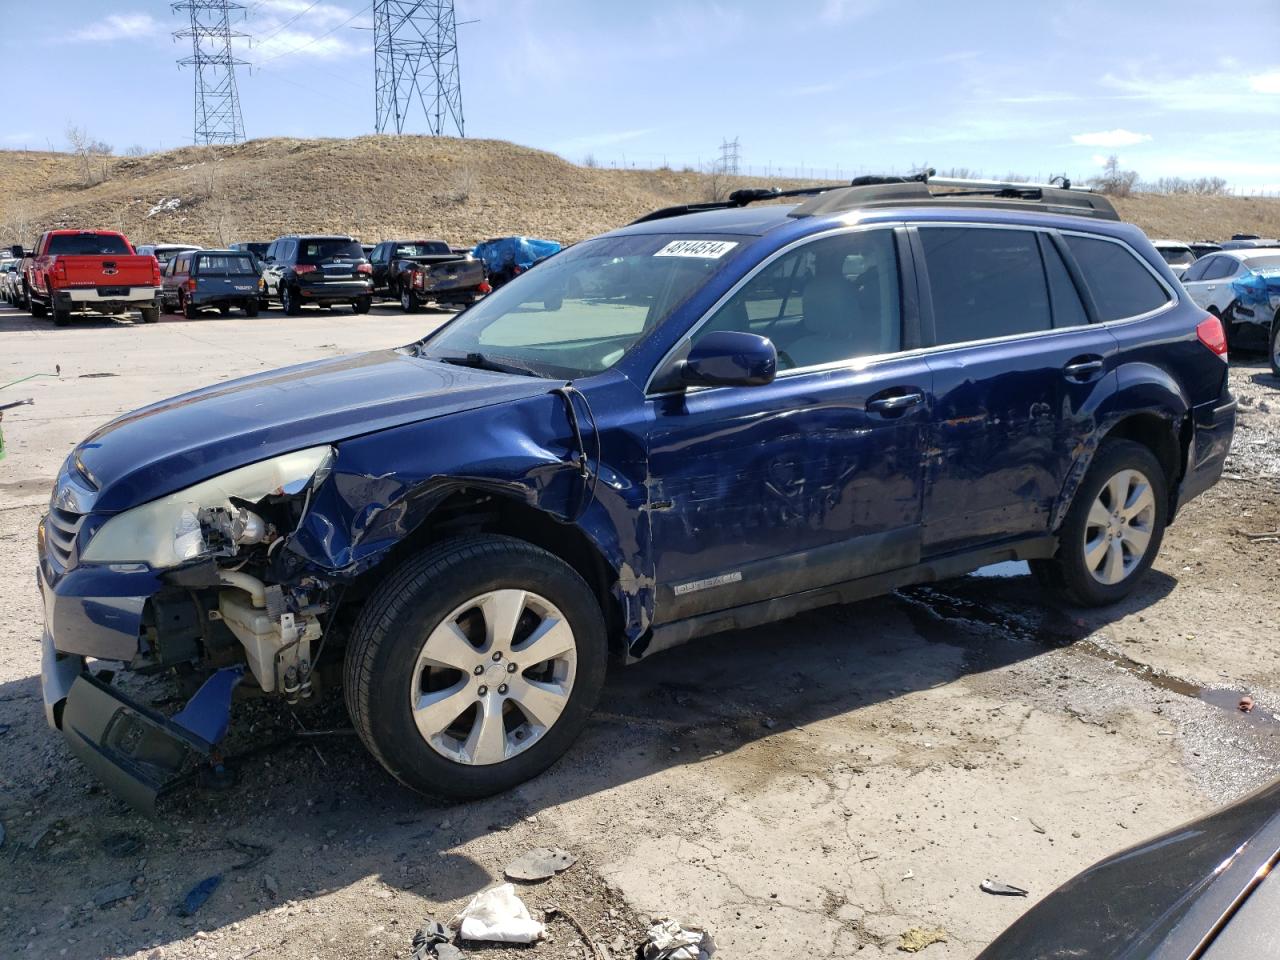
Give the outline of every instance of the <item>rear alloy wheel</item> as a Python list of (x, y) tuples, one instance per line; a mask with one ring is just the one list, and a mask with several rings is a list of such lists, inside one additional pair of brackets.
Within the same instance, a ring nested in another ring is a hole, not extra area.
[(419, 305), (416, 295), (407, 287), (402, 287), (400, 294), (400, 302), (402, 311), (407, 314), (418, 313)]
[(301, 303), (296, 293), (289, 286), (281, 285), (280, 295), (283, 311), (286, 316), (298, 316), (301, 312)]
[(1059, 546), (1054, 559), (1031, 561), (1031, 566), (1039, 581), (1078, 605), (1099, 606), (1117, 602), (1129, 594), (1153, 562), (1162, 541), (1169, 506), (1164, 469), (1148, 448), (1130, 440), (1107, 440), (1101, 446), (1074, 499), (1059, 532)]
[(194, 304), (189, 301), (184, 295), (180, 294), (179, 299), (180, 309), (186, 319), (196, 319), (199, 312)]
[(606, 660), (605, 626), (597, 600), (580, 576), (555, 556), (525, 542), (499, 536), (478, 536), (443, 542), (405, 563), (371, 595), (353, 628), (345, 668), (344, 691), (355, 726), (366, 746), (397, 779), (416, 790), (457, 799), (480, 797), (508, 789), (541, 772), (565, 752), (584, 725), (603, 685)]

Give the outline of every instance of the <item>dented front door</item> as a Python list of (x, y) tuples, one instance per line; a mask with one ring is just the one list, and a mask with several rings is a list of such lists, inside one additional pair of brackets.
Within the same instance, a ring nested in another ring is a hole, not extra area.
[[(703, 389), (649, 400), (653, 416), (649, 442), (651, 523), (657, 586), (656, 624), (773, 598), (914, 564), (919, 558), (922, 491), (922, 444), (932, 405), (931, 373), (921, 358), (898, 355), (858, 366), (795, 372), (764, 386)], [(884, 398), (920, 393), (918, 402), (884, 405)]]

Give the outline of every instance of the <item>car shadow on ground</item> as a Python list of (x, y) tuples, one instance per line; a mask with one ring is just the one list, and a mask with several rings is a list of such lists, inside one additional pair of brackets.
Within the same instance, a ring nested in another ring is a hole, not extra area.
[[(467, 841), (516, 829), (537, 813), (673, 771), (688, 770), (771, 737), (839, 717), (853, 722), (872, 705), (1026, 660), (1085, 637), (1115, 619), (1144, 609), (1171, 592), (1177, 581), (1153, 570), (1129, 600), (1109, 608), (1084, 612), (1048, 605), (1030, 576), (960, 578), (854, 604), (814, 611), (781, 623), (709, 637), (611, 672), (594, 718), (567, 757), (533, 781), (494, 798), (454, 805), (421, 797), (398, 785), (373, 761), (350, 730), (339, 699), (296, 713), (259, 701), (238, 705), (229, 747), (239, 779), (224, 790), (194, 789), (172, 799), (154, 821), (142, 817), (102, 790), (42, 721), (37, 677), (0, 685), (0, 722), (11, 729), (0, 740), (0, 769), (5, 777), (0, 812), (10, 838), (0, 857), (9, 876), (0, 895), (0, 940), (59, 944), (74, 936), (122, 953), (150, 948), (269, 911), (285, 900), (304, 902), (371, 879), (442, 902), (466, 897), (493, 882), (496, 871), (459, 850)], [(176, 904), (198, 882), (215, 875), (226, 879), (195, 918), (180, 917)], [(102, 909), (93, 906), (94, 892), (137, 876), (128, 900)], [(763, 777), (776, 776), (779, 758), (793, 755), (768, 751), (760, 762)], [(153, 681), (146, 689), (156, 705), (167, 689)], [(651, 812), (618, 809), (616, 816), (648, 816)], [(532, 844), (512, 841), (512, 858)]]

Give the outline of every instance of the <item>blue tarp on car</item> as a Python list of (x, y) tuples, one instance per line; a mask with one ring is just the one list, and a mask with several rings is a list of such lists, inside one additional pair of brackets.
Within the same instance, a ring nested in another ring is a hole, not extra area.
[(474, 248), (473, 255), (484, 263), (486, 270), (492, 273), (501, 271), (515, 265), (523, 270), (528, 268), (535, 262), (556, 253), (561, 250), (561, 244), (555, 241), (528, 237), (508, 237), (483, 241)]

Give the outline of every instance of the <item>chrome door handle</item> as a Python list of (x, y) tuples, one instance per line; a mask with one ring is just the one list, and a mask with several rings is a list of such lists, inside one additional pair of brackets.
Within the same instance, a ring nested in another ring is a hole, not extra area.
[(1064, 374), (1070, 378), (1083, 379), (1101, 371), (1104, 367), (1104, 362), (1100, 359), (1091, 359), (1070, 363), (1063, 368)]
[(879, 398), (868, 401), (866, 407), (868, 411), (880, 413), (895, 412), (922, 403), (924, 399), (923, 393), (915, 392)]

